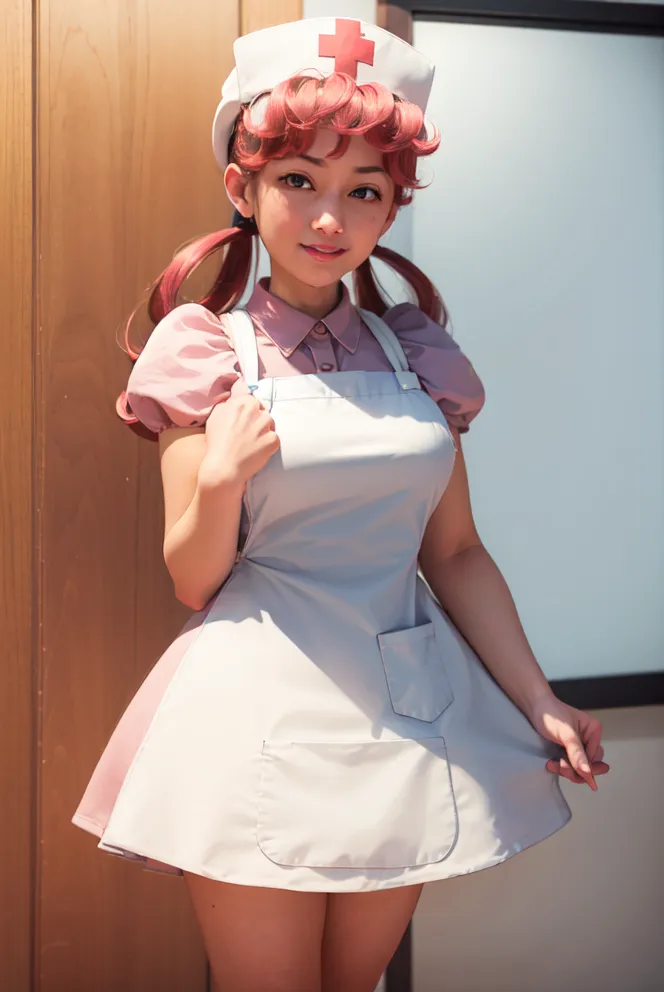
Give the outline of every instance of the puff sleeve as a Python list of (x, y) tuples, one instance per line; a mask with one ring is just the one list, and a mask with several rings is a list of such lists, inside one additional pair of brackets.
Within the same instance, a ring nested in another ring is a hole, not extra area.
[(224, 327), (223, 317), (218, 317), (200, 304), (188, 303), (176, 307), (157, 324), (133, 367), (127, 384), (126, 397), (132, 414), (153, 433), (158, 434), (172, 426), (186, 427), (203, 425), (215, 404), (227, 398), (233, 383), (240, 377), (238, 361)]
[(463, 433), (468, 431), (470, 423), (484, 406), (485, 394), (482, 382), (471, 364), (450, 334), (413, 304), (403, 303), (389, 309), (382, 317), (397, 336), (408, 359), (411, 370), (416, 373), (426, 391), (436, 401), (449, 423)]

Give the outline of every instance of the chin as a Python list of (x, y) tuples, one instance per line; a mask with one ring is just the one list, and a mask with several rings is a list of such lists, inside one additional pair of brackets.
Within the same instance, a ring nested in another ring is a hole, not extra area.
[[(346, 273), (346, 269), (335, 271), (330, 267), (327, 271), (311, 272), (312, 271), (303, 272), (301, 268), (296, 274), (296, 277), (303, 283), (313, 288), (322, 288), (328, 286), (337, 284)], [(314, 267), (318, 264), (314, 262)]]

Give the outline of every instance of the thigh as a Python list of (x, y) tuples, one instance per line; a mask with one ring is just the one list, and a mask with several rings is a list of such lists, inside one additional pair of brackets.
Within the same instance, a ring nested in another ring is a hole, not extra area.
[(422, 889), (422, 884), (372, 892), (329, 894), (322, 946), (322, 992), (373, 992), (399, 944), (418, 902)]
[(320, 992), (320, 965), (322, 936), (325, 919), (327, 894), (300, 892), (232, 884), (216, 881), (185, 872), (185, 881), (202, 934), (216, 988), (229, 992)]

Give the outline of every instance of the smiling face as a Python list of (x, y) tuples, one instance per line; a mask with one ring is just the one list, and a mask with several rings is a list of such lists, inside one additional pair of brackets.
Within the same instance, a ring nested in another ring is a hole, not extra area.
[(236, 164), (229, 165), (225, 174), (226, 187), (238, 210), (245, 216), (254, 216), (263, 242), (271, 258), (271, 291), (302, 309), (325, 306), (330, 299), (335, 306), (339, 280), (367, 259), (394, 219), (394, 182), (383, 168), (383, 153), (367, 143), (362, 135), (353, 136), (344, 155), (337, 159), (326, 158), (336, 147), (339, 135), (328, 127), (319, 127), (313, 144), (305, 155), (269, 161), (249, 182)]

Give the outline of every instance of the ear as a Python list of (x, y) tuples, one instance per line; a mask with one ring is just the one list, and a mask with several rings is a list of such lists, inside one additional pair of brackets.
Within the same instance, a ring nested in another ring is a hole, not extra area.
[(389, 213), (381, 232), (380, 237), (382, 237), (389, 230), (393, 223), (396, 217), (399, 208), (397, 204), (393, 202)]
[(224, 182), (227, 194), (234, 206), (243, 217), (250, 218), (253, 214), (253, 203), (251, 199), (251, 192), (249, 188), (250, 176), (245, 173), (236, 163), (230, 163), (227, 167), (224, 173)]

